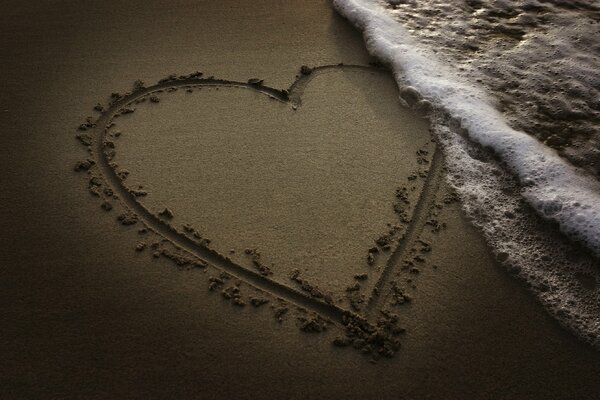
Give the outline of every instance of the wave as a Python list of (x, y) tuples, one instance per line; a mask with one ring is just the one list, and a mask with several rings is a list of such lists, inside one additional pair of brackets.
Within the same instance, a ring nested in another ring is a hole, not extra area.
[[(362, 31), (368, 51), (393, 69), (399, 87), (401, 98), (411, 106), (433, 108), (432, 121), (447, 159), (450, 182), (461, 196), (465, 209), (481, 229), (500, 260), (525, 279), (550, 311), (565, 325), (571, 328), (584, 339), (599, 346), (600, 342), (600, 275), (594, 258), (600, 256), (600, 182), (591, 174), (573, 164), (536, 138), (512, 126), (498, 107), (498, 100), (471, 74), (464, 73), (464, 69), (441, 49), (435, 47), (435, 41), (421, 40), (409, 31), (399, 17), (396, 8), (382, 2), (366, 0), (333, 0), (336, 10)], [(553, 235), (547, 225), (539, 219), (553, 222), (571, 241), (583, 244), (595, 257), (579, 257), (574, 244), (558, 235)], [(538, 218), (525, 211), (529, 207), (537, 212)]]

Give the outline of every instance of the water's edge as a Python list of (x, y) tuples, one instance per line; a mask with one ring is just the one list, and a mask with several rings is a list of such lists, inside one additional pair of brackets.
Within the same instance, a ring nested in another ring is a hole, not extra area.
[[(459, 193), (466, 211), (503, 264), (523, 279), (550, 313), (582, 339), (600, 349), (600, 272), (597, 258), (600, 254), (600, 186), (597, 180), (571, 165), (555, 152), (532, 137), (511, 127), (481, 87), (461, 77), (449, 65), (440, 63), (429, 49), (419, 43), (387, 11), (381, 3), (365, 0), (333, 0), (334, 8), (363, 32), (367, 48), (372, 55), (391, 67), (400, 88), (401, 99), (413, 107), (431, 108), (433, 127), (446, 157), (449, 182)], [(562, 232), (576, 242), (583, 244), (587, 249), (563, 237), (552, 225), (558, 226)]]

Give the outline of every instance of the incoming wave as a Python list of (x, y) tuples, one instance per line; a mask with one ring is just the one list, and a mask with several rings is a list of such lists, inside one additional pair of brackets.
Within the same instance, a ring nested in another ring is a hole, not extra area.
[[(481, 229), (500, 260), (528, 282), (532, 289), (551, 313), (585, 340), (600, 347), (600, 272), (597, 260), (600, 255), (600, 183), (588, 169), (578, 168), (552, 148), (519, 129), (519, 121), (510, 121), (510, 116), (526, 117), (531, 114), (503, 113), (498, 108), (505, 108), (492, 91), (487, 93), (485, 84), (478, 74), (484, 68), (464, 68), (474, 60), (459, 63), (442, 40), (431, 40), (431, 36), (418, 34), (412, 22), (403, 21), (402, 3), (416, 3), (408, 1), (383, 2), (368, 0), (334, 0), (334, 7), (362, 31), (369, 51), (393, 69), (404, 101), (417, 107), (433, 107), (433, 125), (447, 157), (449, 180), (461, 196), (465, 209)], [(432, 32), (445, 26), (464, 27), (454, 14), (442, 25), (438, 14), (461, 8), (445, 6), (440, 3), (440, 7), (431, 7), (409, 19), (433, 22), (425, 31)], [(513, 18), (523, 18), (522, 14), (512, 12), (507, 3), (495, 1), (503, 6), (494, 8)], [(562, 107), (560, 111), (573, 121), (578, 112), (576, 108)], [(547, 221), (558, 226), (573, 242), (553, 232)], [(530, 0), (524, 7), (536, 7), (538, 1)], [(511, 25), (501, 28), (497, 31), (510, 33)], [(574, 242), (583, 244), (593, 256), (577, 246)], [(479, 4), (478, 9), (485, 10), (482, 1), (469, 1)], [(589, 119), (594, 117), (594, 109), (587, 109)], [(497, 57), (503, 51), (496, 49), (491, 53)], [(416, 10), (414, 4), (406, 10)], [(530, 207), (537, 215), (527, 212)], [(455, 54), (464, 54), (464, 48)], [(560, 136), (552, 142), (560, 142)]]

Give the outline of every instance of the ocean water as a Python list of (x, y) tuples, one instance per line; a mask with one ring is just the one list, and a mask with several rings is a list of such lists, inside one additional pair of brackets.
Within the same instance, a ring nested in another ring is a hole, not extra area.
[(408, 106), (430, 111), (434, 130), (446, 156), (450, 182), (460, 195), (467, 213), (484, 234), (501, 263), (525, 281), (551, 314), (585, 341), (600, 348), (600, 164), (600, 4), (592, 1), (564, 0), (456, 0), (452, 1), (434, 0), (333, 0), (336, 10), (362, 31), (368, 50), (393, 70), (400, 89), (401, 100)]

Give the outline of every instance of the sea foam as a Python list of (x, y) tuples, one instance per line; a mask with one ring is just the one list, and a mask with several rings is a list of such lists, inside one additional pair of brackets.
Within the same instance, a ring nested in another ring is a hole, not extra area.
[(388, 14), (379, 2), (366, 0), (335, 0), (334, 4), (337, 10), (363, 31), (367, 47), (372, 54), (389, 65), (421, 93), (423, 97), (443, 108), (460, 121), (461, 127), (465, 128), (470, 138), (482, 145), (493, 149), (507, 164), (518, 177), (523, 186), (523, 194), (541, 215), (558, 223), (564, 233), (586, 244), (596, 255), (600, 256), (600, 185), (596, 180), (573, 167), (549, 148), (527, 134), (511, 128), (502, 115), (494, 106), (483, 90), (469, 82), (465, 82), (453, 68), (438, 61), (433, 53), (418, 44), (402, 26)]
[[(401, 91), (409, 94), (410, 102), (418, 98), (410, 94), (415, 91), (446, 116), (433, 118), (434, 128), (444, 149), (450, 171), (450, 182), (458, 190), (467, 211), (482, 230), (497, 254), (530, 284), (540, 299), (556, 317), (586, 340), (598, 345), (600, 332), (600, 277), (596, 261), (582, 260), (566, 255), (568, 245), (538, 230), (548, 229), (520, 217), (519, 202), (525, 200), (544, 219), (556, 222), (562, 232), (574, 241), (584, 244), (595, 256), (600, 257), (600, 183), (592, 176), (574, 166), (535, 138), (511, 126), (497, 107), (495, 99), (486, 92), (484, 86), (465, 77), (454, 64), (437, 56), (438, 51), (429, 44), (423, 44), (406, 29), (382, 2), (367, 0), (333, 0), (336, 10), (362, 31), (369, 52), (392, 68)], [(480, 146), (492, 150), (501, 160), (501, 165), (496, 162), (482, 162), (479, 157), (472, 157), (472, 145), (460, 137), (459, 133)], [(589, 277), (595, 284), (590, 288), (582, 288), (581, 276)], [(507, 185), (518, 198), (507, 196)], [(557, 240), (562, 244), (553, 245)]]

